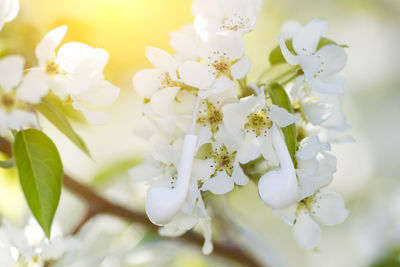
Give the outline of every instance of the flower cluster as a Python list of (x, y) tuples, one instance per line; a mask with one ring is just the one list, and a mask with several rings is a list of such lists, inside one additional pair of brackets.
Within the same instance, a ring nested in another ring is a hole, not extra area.
[(3, 220), (0, 229), (0, 265), (5, 267), (12, 266), (25, 266), (40, 267), (62, 257), (64, 253), (74, 250), (79, 249), (81, 244), (78, 240), (72, 237), (63, 238), (57, 233), (50, 239), (45, 238), (40, 227), (33, 218), (32, 218), (23, 229), (14, 226), (5, 220)]
[[(17, 55), (6, 56), (0, 60), (0, 136), (6, 136), (10, 129), (15, 130), (31, 127), (39, 128), (39, 124), (37, 119), (35, 105), (41, 103), (43, 98), (51, 91), (66, 103), (71, 103), (74, 108), (82, 112), (90, 124), (101, 124), (107, 122), (108, 114), (92, 109), (107, 105), (115, 101), (119, 93), (119, 89), (104, 79), (103, 70), (108, 60), (108, 54), (105, 50), (91, 47), (82, 43), (72, 42), (64, 44), (56, 54), (55, 50), (62, 40), (67, 30), (67, 26), (61, 26), (47, 33), (37, 46), (35, 51), (39, 65), (28, 69), (24, 75), (24, 58)], [(19, 1), (13, 0), (1, 1), (0, 8), (0, 26), (16, 17), (19, 7)]]
[[(211, 210), (202, 200), (210, 194), (224, 195), (238, 187), (246, 186), (250, 179), (258, 183), (258, 193), (262, 201), (282, 216), (287, 223), (292, 225), (295, 238), (303, 247), (310, 249), (316, 246), (320, 238), (320, 229), (314, 219), (326, 225), (340, 224), (346, 217), (348, 212), (341, 197), (335, 193), (319, 191), (331, 183), (336, 167), (336, 158), (329, 153), (330, 143), (350, 139), (341, 133), (348, 128), (341, 110), (340, 96), (343, 92), (343, 76), (340, 72), (346, 63), (347, 57), (343, 47), (323, 37), (326, 30), (326, 21), (312, 20), (303, 26), (293, 20), (285, 23), (278, 38), (282, 62), (288, 70), (276, 78), (263, 82), (262, 75), (256, 84), (247, 84), (247, 75), (251, 68), (251, 61), (245, 54), (243, 35), (251, 31), (255, 25), (262, 1), (252, 0), (219, 0), (207, 1), (193, 0), (192, 10), (195, 23), (182, 27), (180, 31), (171, 33), (171, 45), (177, 52), (172, 56), (158, 48), (146, 47), (146, 57), (154, 67), (137, 72), (133, 78), (133, 86), (144, 99), (143, 115), (147, 124), (141, 135), (149, 141), (149, 156), (145, 163), (132, 169), (130, 173), (135, 180), (148, 181), (149, 187), (146, 202), (146, 212), (153, 223), (162, 226), (160, 234), (174, 236), (180, 235), (200, 224), (205, 238), (203, 252), (207, 254), (212, 251), (211, 234)], [(274, 98), (270, 89), (277, 81), (290, 103), (285, 106)], [(290, 137), (283, 129), (293, 128), (295, 135)], [(296, 147), (292, 153), (287, 147), (291, 141)]]

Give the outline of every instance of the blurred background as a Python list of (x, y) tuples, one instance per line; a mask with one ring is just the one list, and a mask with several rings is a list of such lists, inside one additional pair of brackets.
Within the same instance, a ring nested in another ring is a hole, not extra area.
[[(278, 266), (327, 267), (400, 266), (400, 51), (400, 1), (396, 0), (279, 0), (265, 0), (256, 28), (246, 36), (247, 52), (253, 63), (250, 81), (266, 67), (268, 52), (277, 45), (276, 37), (284, 20), (295, 19), (303, 23), (312, 18), (325, 18), (329, 23), (327, 37), (339, 43), (348, 45), (349, 62), (345, 70), (347, 78), (343, 107), (352, 128), (348, 133), (355, 139), (356, 143), (333, 145), (333, 153), (338, 159), (338, 171), (330, 188), (342, 194), (350, 211), (349, 217), (341, 226), (323, 227), (322, 241), (316, 250), (307, 251), (298, 246), (291, 235), (291, 228), (260, 201), (254, 184), (229, 194), (227, 200), (231, 216), (237, 223), (232, 225), (238, 233), (236, 238), (245, 246), (250, 246), (255, 253)], [(0, 56), (17, 53), (26, 57), (28, 67), (35, 65), (34, 48), (46, 32), (65, 23), (69, 28), (65, 41), (78, 41), (107, 50), (110, 56), (105, 72), (106, 78), (122, 89), (120, 99), (106, 110), (111, 114), (111, 121), (105, 126), (87, 126), (75, 121), (74, 126), (88, 144), (95, 160), (90, 160), (43, 118), (42, 123), (44, 130), (56, 143), (62, 155), (66, 171), (75, 177), (93, 185), (117, 202), (140, 209), (144, 207), (144, 187), (129, 180), (125, 171), (131, 166), (139, 163), (146, 149), (145, 142), (133, 134), (140, 125), (141, 100), (132, 88), (132, 77), (137, 70), (151, 66), (145, 57), (145, 46), (156, 46), (171, 52), (168, 33), (192, 21), (190, 10), (191, 1), (168, 0), (21, 0), (21, 10), (16, 20), (6, 25), (0, 34)], [(114, 218), (102, 216), (90, 222), (80, 233), (85, 243), (85, 255), (80, 266), (230, 266), (211, 257), (204, 257), (198, 249), (182, 248), (179, 244), (163, 242), (139, 226), (127, 224)], [(0, 170), (0, 213), (14, 223), (21, 223), (26, 216), (27, 209), (14, 171)], [(85, 208), (81, 202), (65, 191), (55, 220), (66, 233), (74, 226)]]

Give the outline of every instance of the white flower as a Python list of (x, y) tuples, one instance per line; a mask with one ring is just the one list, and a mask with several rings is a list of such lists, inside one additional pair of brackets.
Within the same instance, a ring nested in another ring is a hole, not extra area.
[(170, 40), (169, 45), (174, 48), (177, 53), (175, 57), (179, 62), (183, 62), (186, 60), (191, 60), (196, 61), (199, 57), (199, 50), (200, 38), (196, 33), (192, 24), (188, 25), (182, 26), (179, 31), (175, 32), (169, 32)]
[(19, 0), (4, 0), (0, 1), (0, 30), (2, 29), (5, 22), (9, 22), (13, 20), (17, 15), (19, 11)]
[(262, 5), (262, 0), (194, 0), (192, 6), (192, 14), (195, 15), (194, 25), (197, 32), (201, 34), (205, 32), (235, 31), (243, 34), (252, 30), (256, 22), (258, 14)]
[(108, 54), (105, 50), (91, 47), (82, 43), (72, 42), (63, 45), (57, 52), (55, 51), (65, 35), (67, 30), (67, 26), (61, 26), (47, 33), (44, 38), (40, 41), (35, 50), (39, 65), (28, 73), (26, 78), (30, 80), (29, 86), (46, 94), (50, 87), (55, 94), (64, 100), (70, 97), (74, 108), (83, 112), (87, 119), (92, 124), (104, 124), (108, 119), (108, 114), (91, 109), (108, 105), (115, 101), (119, 94), (119, 89), (104, 79), (103, 70), (108, 60)]
[(239, 80), (246, 76), (251, 67), (250, 59), (244, 55), (245, 49), (244, 41), (241, 35), (235, 32), (220, 32), (222, 33), (209, 34), (203, 37), (203, 42), (200, 51), (200, 56), (208, 62), (208, 68), (210, 73), (216, 78), (224, 77), (233, 80)]
[(27, 127), (39, 127), (36, 116), (30, 107), (30, 105), (38, 103), (41, 98), (41, 92), (29, 87), (30, 81), (28, 76), (23, 77), (23, 72), (25, 60), (20, 56), (12, 55), (4, 57), (0, 61), (0, 135), (5, 136), (11, 128), (17, 130)]
[(0, 257), (1, 266), (7, 267), (28, 265), (34, 267), (41, 267), (46, 261), (59, 259), (68, 251), (74, 250), (80, 248), (80, 244), (78, 240), (74, 238), (61, 238), (60, 236), (56, 236), (49, 240), (50, 239), (45, 238), (43, 232), (34, 219), (31, 219), (24, 229), (17, 228), (8, 223), (7, 221), (3, 220), (3, 224), (0, 230)]
[(336, 225), (342, 223), (348, 215), (348, 211), (345, 207), (345, 203), (341, 196), (333, 192), (321, 193), (319, 192), (298, 202), (294, 205), (286, 209), (276, 211), (281, 215), (285, 222), (293, 227), (293, 234), (297, 242), (306, 249), (313, 249), (319, 243), (321, 236), (321, 230), (318, 222), (328, 226)]
[[(321, 93), (334, 94), (343, 94), (343, 89), (344, 77), (340, 72), (344, 67), (347, 61), (347, 57), (346, 53), (342, 47), (335, 45), (326, 45), (317, 51), (317, 49), (320, 39), (325, 33), (327, 25), (326, 21), (322, 20), (312, 20), (293, 33), (293, 28), (290, 29), (291, 33), (282, 34), (277, 37), (284, 57), (289, 64), (294, 65), (300, 65), (304, 73), (304, 81), (309, 84), (312, 89)], [(285, 41), (285, 35), (288, 36), (293, 35), (292, 43), (296, 55), (292, 54), (287, 47)]]
[(262, 92), (257, 96), (253, 95), (241, 100), (239, 103), (226, 104), (222, 109), (224, 117), (224, 125), (229, 132), (241, 141), (241, 145), (238, 152), (238, 158), (240, 163), (246, 163), (257, 158), (261, 155), (272, 165), (276, 166), (278, 164), (277, 159), (272, 146), (270, 129), (274, 121), (279, 127), (285, 127), (299, 120), (298, 117), (275, 105), (272, 105), (269, 109), (266, 105), (264, 92)]
[(151, 107), (155, 114), (159, 116), (164, 116), (171, 115), (173, 111), (174, 100), (180, 90), (207, 89), (213, 84), (213, 77), (208, 71), (207, 66), (198, 62), (190, 60), (184, 62), (180, 65), (172, 56), (160, 49), (152, 47), (146, 47), (146, 56), (151, 63), (156, 67), (152, 69), (144, 69), (136, 73), (133, 78), (133, 83), (134, 87), (141, 96), (150, 100)]
[(238, 185), (243, 186), (247, 184), (249, 180), (240, 166), (237, 154), (239, 143), (222, 125), (214, 135), (215, 141), (211, 143), (211, 150), (204, 160), (195, 160), (192, 172), (192, 176), (202, 181), (201, 191), (209, 191), (215, 194), (225, 194), (229, 192), (233, 189), (235, 184)]
[(317, 136), (309, 136), (301, 141), (299, 149), (296, 154), (298, 168), (296, 171), (299, 183), (300, 191), (299, 200), (303, 199), (312, 195), (319, 189), (330, 184), (333, 178), (333, 175), (336, 171), (336, 158), (326, 152), (330, 150), (330, 145), (327, 143), (321, 143)]

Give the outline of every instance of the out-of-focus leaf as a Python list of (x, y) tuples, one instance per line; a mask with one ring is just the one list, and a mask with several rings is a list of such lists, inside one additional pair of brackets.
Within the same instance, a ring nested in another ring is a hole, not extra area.
[(60, 111), (64, 114), (64, 116), (73, 121), (79, 123), (83, 124), (87, 124), (87, 121), (84, 115), (79, 111), (73, 108), (72, 103), (72, 101), (62, 101), (58, 96), (51, 92), (50, 93), (46, 95), (43, 99), (44, 100), (49, 103), (50, 103), (54, 106)]
[(40, 104), (36, 105), (36, 107), (42, 115), (48, 119), (54, 126), (68, 138), (80, 149), (86, 154), (91, 157), (90, 153), (85, 143), (80, 136), (76, 133), (63, 113), (57, 106), (48, 101), (49, 100), (44, 99)]
[[(269, 62), (271, 66), (282, 64), (286, 63), (286, 60), (284, 58), (279, 45), (276, 47), (270, 52), (269, 57)], [(337, 45), (344, 48), (348, 48), (348, 46), (346, 45), (341, 45), (327, 38), (323, 37), (321, 37), (319, 43), (317, 47), (317, 50), (327, 45), (334, 44), (332, 45)], [(296, 53), (293, 48), (292, 41), (292, 39), (290, 39), (285, 41), (286, 45), (290, 52), (291, 52), (295, 55), (297, 54)]]
[(48, 237), (50, 237), (50, 232), (53, 219), (60, 199), (63, 173), (63, 167), (59, 153), (55, 145), (50, 138), (40, 131), (35, 129), (28, 129), (17, 133), (13, 146), (13, 151), (22, 188), (30, 209), (32, 213)]
[[(285, 109), (290, 113), (294, 113), (293, 107), (287, 94), (284, 88), (280, 84), (276, 83), (273, 83), (266, 88), (270, 97), (271, 97), (272, 103)], [(297, 149), (296, 134), (296, 127), (294, 123), (288, 126), (281, 129), (285, 139), (286, 144), (294, 164), (296, 166), (295, 154)]]
[(110, 164), (107, 166), (102, 168), (96, 175), (92, 180), (92, 184), (96, 186), (101, 186), (111, 182), (115, 179), (120, 175), (127, 173), (129, 169), (138, 165), (142, 163), (144, 159), (137, 157), (131, 157), (133, 158), (128, 158), (120, 160)]

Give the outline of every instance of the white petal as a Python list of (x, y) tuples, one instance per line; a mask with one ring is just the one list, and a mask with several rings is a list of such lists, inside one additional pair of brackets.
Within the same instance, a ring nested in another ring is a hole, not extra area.
[(285, 223), (289, 225), (289, 226), (293, 226), (296, 219), (297, 203), (295, 203), (295, 204), (288, 207), (288, 208), (276, 210), (273, 210), (274, 213), (278, 213), (281, 216)]
[(238, 152), (237, 157), (240, 163), (248, 163), (248, 162), (258, 158), (261, 154), (262, 145), (257, 137), (252, 133), (246, 133), (243, 141)]
[(348, 215), (348, 211), (345, 207), (345, 203), (342, 197), (336, 193), (332, 192), (316, 194), (317, 200), (312, 207), (313, 214), (316, 219), (322, 223), (326, 225), (334, 225), (342, 223)]
[(181, 80), (187, 85), (202, 89), (208, 88), (212, 83), (214, 81), (214, 77), (209, 71), (207, 66), (198, 62), (192, 61), (186, 61), (181, 65), (179, 67), (179, 72)]
[(283, 34), (285, 40), (290, 39), (292, 39), (302, 26), (299, 22), (292, 20), (288, 20), (286, 21), (285, 21), (281, 28), (280, 32)]
[(300, 61), (299, 62), (299, 57), (292, 54), (287, 47), (283, 35), (278, 35), (277, 39), (280, 46), (281, 52), (288, 64), (294, 65), (298, 65)]
[(300, 147), (296, 155), (298, 157), (305, 160), (309, 160), (315, 157), (321, 150), (322, 149), (321, 144), (318, 137), (316, 136), (309, 136), (301, 141), (300, 143)]
[(88, 105), (93, 107), (104, 106), (108, 105), (114, 102), (118, 97), (120, 90), (120, 89), (109, 82), (105, 80), (100, 80), (92, 85), (88, 90), (76, 97), (83, 101)]
[(217, 59), (221, 56), (224, 56), (231, 61), (233, 61), (242, 57), (245, 51), (245, 46), (243, 38), (239, 33), (228, 31), (230, 32), (224, 32), (213, 34), (209, 34), (203, 44), (204, 48), (200, 50), (201, 55), (204, 59), (208, 59), (208, 57), (211, 57), (211, 60)]
[(315, 52), (320, 39), (325, 33), (327, 26), (327, 22), (324, 20), (319, 20), (313, 19), (302, 27), (293, 37), (293, 47), (298, 55), (309, 55)]
[(248, 184), (249, 180), (249, 179), (245, 174), (243, 170), (238, 163), (235, 163), (233, 167), (232, 178), (237, 185), (244, 186)]
[(236, 86), (235, 82), (231, 80), (225, 76), (219, 78), (217, 78), (211, 88), (204, 90), (199, 90), (199, 96), (203, 99), (219, 94), (221, 94), (231, 90)]
[(41, 248), (43, 249), (42, 254), (43, 259), (49, 260), (54, 259), (54, 260), (58, 259), (62, 256), (67, 252), (72, 250), (76, 250), (82, 247), (82, 245), (80, 241), (76, 238), (70, 237), (62, 239), (58, 237), (57, 237), (53, 239), (52, 239), (50, 244), (46, 244)]
[(208, 159), (204, 160), (194, 159), (192, 169), (192, 179), (197, 180), (206, 180), (210, 178), (213, 173), (214, 175), (215, 169), (215, 161), (212, 159)]
[(268, 117), (274, 122), (278, 124), (278, 126), (282, 128), (292, 124), (298, 121), (301, 118), (297, 115), (295, 115), (290, 113), (285, 109), (273, 104), (270, 108), (270, 110), (268, 114)]
[(318, 71), (321, 65), (321, 59), (314, 55), (301, 55), (297, 58), (299, 58), (299, 63), (301, 66), (304, 72), (305, 81), (307, 82), (307, 81), (311, 80)]
[(86, 108), (80, 103), (78, 101), (74, 101), (72, 104), (75, 109), (81, 111), (84, 115), (89, 123), (95, 125), (102, 125), (106, 123), (109, 119), (109, 115), (107, 113), (98, 111), (93, 111)]
[(146, 47), (146, 51), (145, 53), (148, 60), (158, 69), (163, 72), (168, 72), (173, 80), (177, 80), (176, 71), (178, 66), (176, 60), (166, 52), (158, 48), (152, 47)]
[(325, 103), (318, 101), (315, 102), (307, 103), (302, 104), (302, 108), (305, 115), (308, 121), (310, 121), (312, 124), (317, 125), (321, 124), (323, 122), (331, 115), (333, 106), (332, 104)]
[(10, 22), (11, 20), (15, 19), (18, 14), (20, 6), (19, 4), (19, 0), (3, 0), (3, 8), (5, 8), (4, 19), (5, 22)]
[(162, 116), (166, 116), (172, 113), (173, 109), (173, 103), (177, 93), (180, 89), (179, 87), (170, 87), (162, 89), (156, 92), (151, 99), (151, 104), (152, 108), (157, 115)]
[(297, 176), (299, 184), (299, 194), (298, 201), (299, 201), (314, 194), (316, 189), (316, 177), (297, 170)]
[(143, 97), (147, 98), (151, 98), (155, 92), (159, 89), (161, 85), (160, 82), (160, 77), (162, 76), (162, 72), (160, 70), (156, 69), (144, 69), (135, 73), (134, 77), (133, 78), (133, 85), (135, 90)]
[(149, 160), (133, 168), (129, 169), (129, 177), (135, 181), (150, 181), (155, 178), (162, 175), (162, 167), (160, 163), (156, 161), (153, 160)]
[(246, 56), (243, 57), (231, 67), (231, 74), (234, 79), (239, 80), (243, 78), (247, 75), (251, 68), (251, 63), (250, 59)]
[(178, 53), (178, 54), (182, 55), (184, 59), (197, 60), (198, 56), (198, 38), (195, 32), (192, 24), (181, 27), (179, 32), (170, 32), (169, 35), (171, 39), (169, 43), (171, 47), (173, 47)]
[(317, 78), (312, 79), (308, 81), (308, 83), (312, 89), (318, 92), (326, 94), (337, 94), (342, 95), (344, 94), (343, 87), (344, 81), (344, 77), (340, 74), (338, 74), (334, 76), (325, 77), (324, 80)]
[(39, 128), (39, 124), (38, 123), (37, 118), (34, 113), (23, 110), (16, 109), (11, 112), (7, 117), (7, 126), (8, 128), (18, 130), (23, 129), (29, 127)]
[(342, 47), (335, 45), (327, 45), (323, 47), (315, 54), (320, 57), (321, 62), (324, 64), (320, 67), (324, 70), (323, 71), (320, 76), (327, 76), (335, 74), (339, 72), (343, 69), (347, 62), (347, 55), (345, 51)]
[(299, 211), (297, 217), (296, 222), (293, 227), (293, 233), (296, 240), (299, 244), (306, 249), (310, 250), (314, 248), (319, 243), (321, 236), (321, 230), (318, 224), (310, 217), (308, 212), (303, 211)]
[(7, 56), (1, 59), (0, 62), (0, 86), (7, 92), (9, 91), (18, 85), (22, 78), (25, 61), (26, 60), (22, 57), (17, 55), (10, 55), (12, 56)]
[(42, 97), (46, 95), (49, 89), (49, 85), (48, 76), (44, 74), (42, 70), (38, 69), (33, 69), (24, 77), (21, 84), (17, 90), (17, 98), (22, 101), (35, 104), (40, 102)]
[(55, 50), (60, 43), (64, 37), (66, 33), (68, 28), (64, 25), (54, 29), (47, 33), (44, 37), (36, 47), (35, 52), (40, 66), (44, 66), (48, 60), (50, 60), (53, 55)]
[(237, 151), (239, 148), (241, 141), (242, 138), (238, 138), (238, 137), (233, 135), (222, 125), (220, 125), (218, 131), (214, 134), (214, 138), (217, 143), (224, 144), (226, 147), (229, 153), (231, 154)]
[(225, 171), (221, 171), (223, 172), (220, 172), (214, 177), (204, 182), (201, 189), (203, 191), (207, 191), (207, 190), (215, 194), (221, 195), (230, 192), (234, 187), (234, 182), (232, 178), (227, 175)]

